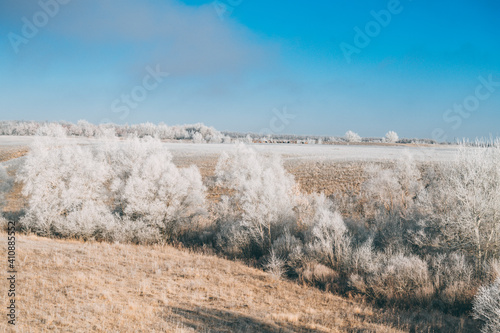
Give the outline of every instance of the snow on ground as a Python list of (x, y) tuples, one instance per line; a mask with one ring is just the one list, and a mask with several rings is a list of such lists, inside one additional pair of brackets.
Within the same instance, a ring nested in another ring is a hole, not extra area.
[[(458, 147), (439, 146), (434, 147), (381, 146), (373, 145), (300, 145), (278, 144), (251, 144), (250, 146), (259, 152), (267, 154), (279, 154), (286, 160), (311, 160), (334, 161), (376, 161), (393, 160), (406, 157), (406, 150), (412, 155), (414, 159), (421, 161), (445, 161), (453, 159)], [(185, 156), (208, 155), (220, 154), (223, 151), (228, 151), (235, 149), (235, 145), (221, 144), (197, 144), (175, 143), (166, 143), (167, 146), (174, 156), (182, 155)]]
[[(282, 156), (284, 160), (310, 160), (333, 161), (376, 161), (393, 160), (406, 157), (406, 150), (412, 155), (415, 160), (422, 161), (445, 161), (453, 159), (457, 150), (457, 146), (437, 146), (433, 147), (425, 146), (401, 146), (369, 145), (308, 145), (286, 144), (250, 144), (250, 146), (259, 152), (271, 155), (277, 154)], [(165, 144), (174, 156), (180, 156), (184, 157), (197, 156), (218, 155), (224, 151), (230, 151), (235, 149), (235, 144), (207, 144), (179, 143), (171, 142)], [(33, 137), (11, 136), (0, 136), (0, 146), (24, 146), (28, 145), (33, 141)], [(77, 138), (73, 138), (78, 142), (84, 144), (95, 143), (97, 139)]]

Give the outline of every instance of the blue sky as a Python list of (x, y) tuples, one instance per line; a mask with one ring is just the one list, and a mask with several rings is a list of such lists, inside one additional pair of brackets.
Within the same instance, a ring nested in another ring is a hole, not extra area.
[[(294, 1), (230, 0), (211, 1), (51, 0), (31, 1), (5, 0), (0, 3), (0, 119), (90, 121), (96, 123), (110, 121), (117, 123), (160, 122), (171, 124), (202, 122), (222, 130), (258, 132), (270, 127), (273, 132), (318, 135), (342, 135), (348, 130), (354, 130), (362, 136), (382, 136), (389, 130), (395, 130), (402, 136), (452, 140), (457, 137), (500, 136), (500, 22), (500, 4), (493, 0), (442, 2), (417, 0), (365, 1)], [(274, 128), (276, 113), (292, 115)]]

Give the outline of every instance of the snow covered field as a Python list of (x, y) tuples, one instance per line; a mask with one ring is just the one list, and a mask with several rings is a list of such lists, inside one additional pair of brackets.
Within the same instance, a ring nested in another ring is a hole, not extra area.
[[(437, 146), (433, 147), (425, 146), (420, 147), (416, 146), (350, 145), (301, 145), (279, 144), (249, 144), (258, 152), (272, 155), (276, 154), (282, 156), (284, 160), (309, 160), (332, 161), (374, 161), (393, 160), (406, 157), (406, 151), (410, 153), (416, 161), (445, 161), (453, 159), (458, 148), (454, 146)], [(189, 157), (213, 155), (218, 155), (225, 151), (231, 151), (235, 149), (235, 144), (196, 144), (195, 143), (164, 143), (175, 157)], [(11, 136), (0, 136), (0, 146), (24, 146), (28, 145), (33, 141), (33, 137)], [(87, 144), (95, 142), (95, 139), (77, 138), (73, 138), (80, 143)]]
[[(401, 158), (405, 156), (405, 151), (408, 151), (416, 160), (423, 161), (444, 161), (453, 159), (457, 149), (456, 147), (418, 147), (396, 146), (354, 145), (299, 145), (277, 144), (251, 144), (250, 146), (260, 153), (269, 154), (277, 154), (282, 156), (284, 160), (310, 160), (333, 161), (372, 161), (393, 160)], [(183, 155), (188, 156), (220, 154), (223, 151), (230, 151), (235, 149), (235, 145), (221, 144), (201, 144), (167, 143), (168, 149), (176, 156)]]

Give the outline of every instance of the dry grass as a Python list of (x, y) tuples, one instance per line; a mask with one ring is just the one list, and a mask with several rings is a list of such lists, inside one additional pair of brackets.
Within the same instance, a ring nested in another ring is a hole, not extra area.
[[(292, 282), (277, 280), (262, 271), (250, 268), (242, 264), (167, 246), (142, 246), (88, 242), (52, 240), (33, 236), (19, 236), (18, 241), (18, 292), (17, 299), (19, 321), (16, 332), (56, 331), (61, 332), (308, 332), (477, 332), (477, 323), (467, 318), (459, 318), (438, 313), (418, 313), (392, 309), (383, 310), (367, 304), (362, 300), (349, 300)], [(305, 191), (324, 191), (327, 195), (340, 190), (357, 191), (364, 178), (363, 166), (358, 163), (341, 163), (308, 161), (298, 162), (285, 162), (286, 168), (294, 175)], [(213, 176), (217, 160), (217, 155), (195, 158), (174, 157), (174, 162), (181, 167), (197, 164), (205, 180)], [(7, 198), (6, 212), (14, 213), (22, 209), (24, 202), (20, 195), (21, 186), (17, 184)], [(26, 150), (18, 148), (2, 155), (4, 160), (24, 155)], [(6, 279), (1, 278), (0, 304), (7, 304)], [(6, 254), (6, 234), (0, 234), (0, 253)], [(209, 197), (213, 200), (223, 194), (215, 187), (210, 187)], [(6, 320), (0, 320), (0, 331), (8, 331)]]
[[(18, 263), (17, 300), (19, 321), (17, 327), (17, 332), (39, 332), (43, 330), (71, 332), (293, 332), (397, 332), (386, 316), (366, 304), (358, 303), (291, 282), (276, 280), (260, 270), (250, 268), (242, 264), (167, 246), (144, 246), (52, 240), (33, 236), (18, 236)], [(2, 282), (0, 304), (7, 304), (6, 283)], [(8, 330), (6, 320), (1, 320), (0, 330)], [(6, 251), (5, 242), (2, 242), (2, 254)]]
[[(332, 195), (337, 192), (343, 192), (350, 191), (353, 193), (359, 193), (361, 184), (365, 181), (366, 177), (364, 170), (366, 164), (359, 162), (314, 161), (304, 160), (286, 160), (284, 163), (286, 170), (292, 174), (300, 185), (301, 189), (309, 193), (318, 192), (323, 192), (327, 196)], [(199, 168), (203, 178), (205, 180), (214, 176), (218, 158), (218, 155), (207, 155), (209, 156), (189, 157), (174, 156), (173, 162), (179, 167), (186, 167), (194, 163)], [(209, 187), (208, 199), (218, 199), (223, 192), (218, 187)]]
[[(366, 178), (364, 170), (365, 165), (360, 162), (311, 161), (307, 160), (288, 160), (284, 162), (285, 168), (293, 175), (303, 190), (309, 193), (318, 192), (323, 192), (327, 196), (332, 195), (337, 192), (344, 192), (349, 191), (353, 193), (358, 193), (361, 185)], [(178, 156), (174, 155), (173, 162), (179, 167), (187, 167), (193, 164), (198, 167), (205, 182), (214, 176), (219, 154), (207, 155), (205, 154), (201, 156)], [(18, 183), (6, 198), (9, 206), (8, 211), (18, 211), (22, 208), (24, 203), (20, 195), (21, 187)], [(0, 162), (26, 155), (29, 150), (25, 147), (0, 147)], [(221, 189), (211, 185), (207, 194), (208, 199), (215, 201), (225, 192)]]
[(2, 162), (15, 158), (21, 157), (27, 154), (28, 152), (29, 151), (27, 147), (16, 147), (18, 146), (10, 147), (4, 147), (0, 146), (0, 162)]

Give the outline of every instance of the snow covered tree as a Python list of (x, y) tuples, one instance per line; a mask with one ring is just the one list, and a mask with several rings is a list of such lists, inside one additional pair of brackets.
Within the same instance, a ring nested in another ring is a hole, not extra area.
[(111, 188), (116, 196), (116, 203), (127, 217), (133, 220), (137, 220), (159, 230), (163, 236), (168, 238), (173, 236), (178, 230), (195, 216), (204, 212), (205, 206), (205, 190), (199, 170), (194, 166), (181, 169), (177, 168), (172, 161), (172, 156), (159, 140), (148, 137), (143, 139), (136, 138), (122, 143), (118, 143), (117, 151), (113, 152), (110, 157), (115, 168), (115, 175)]
[(474, 318), (481, 320), (484, 324), (481, 330), (482, 333), (491, 333), (500, 332), (500, 276), (490, 285), (480, 288), (473, 302), (473, 308)]
[(290, 220), (294, 220), (294, 208), (295, 182), (293, 178), (284, 168), (280, 159), (276, 156), (269, 157), (260, 155), (254, 150), (240, 143), (235, 150), (229, 154), (224, 153), (219, 160), (216, 170), (217, 182), (220, 186), (228, 189), (231, 193), (226, 200), (232, 208), (228, 215), (222, 218), (227, 221), (234, 221), (248, 234), (261, 250), (269, 250), (274, 237), (273, 230), (277, 225), (287, 224)]
[(388, 131), (390, 132), (387, 132), (384, 139), (385, 139), (385, 142), (392, 143), (396, 143), (399, 139), (399, 137), (397, 133), (393, 131)]
[(311, 229), (310, 244), (311, 249), (322, 263), (334, 269), (344, 269), (348, 265), (351, 254), (351, 240), (348, 234), (347, 228), (340, 214), (334, 210), (331, 202), (323, 195), (314, 195), (312, 202), (312, 210), (314, 213)]
[(456, 160), (443, 165), (440, 170), (440, 178), (428, 189), (433, 207), (433, 219), (438, 224), (439, 232), (446, 246), (468, 252), (476, 257), (476, 263), (479, 268), (485, 260), (492, 257), (499, 258), (500, 252), (500, 148), (494, 147), (471, 148), (461, 147), (457, 155)]
[(347, 131), (345, 134), (344, 139), (348, 142), (350, 143), (361, 142), (361, 137), (356, 133), (352, 131)]
[(102, 157), (94, 151), (92, 147), (77, 145), (74, 141), (65, 139), (62, 135), (62, 129), (52, 129), (59, 137), (39, 137), (35, 139), (24, 164), (18, 173), (17, 179), (24, 183), (23, 193), (28, 199), (28, 212), (21, 222), (24, 227), (38, 233), (45, 235), (93, 237), (114, 224), (114, 218), (106, 204), (107, 198), (107, 190), (105, 185), (111, 174), (111, 168)]

